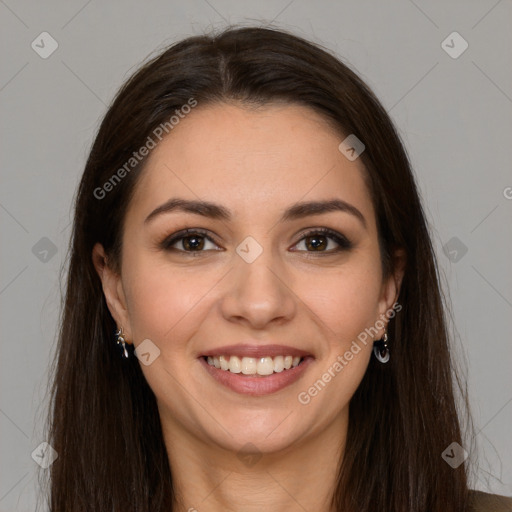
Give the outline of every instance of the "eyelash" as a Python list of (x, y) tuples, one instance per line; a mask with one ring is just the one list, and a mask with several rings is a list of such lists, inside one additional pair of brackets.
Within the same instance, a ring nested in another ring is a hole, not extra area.
[[(302, 235), (301, 239), (297, 241), (295, 245), (307, 238), (316, 235), (322, 235), (335, 241), (340, 246), (334, 250), (324, 251), (293, 251), (296, 252), (305, 252), (309, 255), (330, 255), (352, 249), (353, 245), (345, 236), (333, 230), (326, 228), (317, 228), (306, 232)], [(204, 250), (188, 251), (181, 249), (177, 249), (172, 247), (175, 243), (187, 238), (191, 238), (197, 235), (208, 240), (217, 245), (215, 241), (209, 236), (206, 230), (199, 229), (187, 229), (174, 234), (164, 239), (158, 246), (163, 250), (172, 251), (176, 251), (197, 257), (202, 253), (209, 252)]]

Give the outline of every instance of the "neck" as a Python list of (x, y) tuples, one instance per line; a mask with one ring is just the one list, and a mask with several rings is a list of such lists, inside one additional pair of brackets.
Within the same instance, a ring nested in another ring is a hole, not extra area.
[(261, 512), (301, 512), (312, 510), (319, 512), (331, 512), (331, 502), (336, 483), (339, 465), (345, 441), (348, 422), (348, 410), (321, 432), (306, 436), (289, 447), (267, 453), (243, 454), (200, 439), (185, 429), (174, 424), (163, 422), (164, 439), (168, 453), (176, 499), (174, 510), (178, 512)]

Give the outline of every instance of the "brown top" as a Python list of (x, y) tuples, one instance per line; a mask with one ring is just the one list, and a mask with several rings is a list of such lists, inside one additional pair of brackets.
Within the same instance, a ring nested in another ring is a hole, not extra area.
[(499, 495), (486, 493), (481, 491), (473, 490), (471, 492), (471, 498), (472, 510), (475, 512), (512, 512), (512, 497), (508, 497)]

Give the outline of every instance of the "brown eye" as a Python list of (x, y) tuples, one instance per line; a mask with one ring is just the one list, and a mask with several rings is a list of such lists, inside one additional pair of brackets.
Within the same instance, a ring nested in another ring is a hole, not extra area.
[(183, 237), (181, 240), (183, 246), (185, 250), (203, 250), (205, 243), (205, 238), (201, 236), (193, 235), (191, 236)]
[[(178, 251), (191, 253), (198, 252), (203, 252), (214, 249), (217, 247), (214, 241), (204, 232), (197, 230), (186, 230), (175, 234), (163, 241), (160, 245), (162, 249), (171, 251), (175, 250)], [(213, 245), (213, 247), (207, 245), (209, 244)]]
[(307, 249), (311, 249), (315, 251), (318, 250), (322, 250), (326, 249), (328, 245), (328, 241), (326, 235), (315, 235), (309, 236), (304, 238)]
[(344, 236), (334, 231), (324, 228), (306, 233), (296, 246), (303, 242), (305, 247), (305, 252), (314, 252), (331, 254), (352, 248), (352, 243)]
[[(293, 249), (296, 251), (323, 254), (331, 254), (352, 248), (352, 243), (343, 235), (327, 228), (321, 228), (306, 233), (300, 241), (294, 246), (296, 247), (304, 242), (304, 249)], [(195, 230), (190, 229), (173, 234), (171, 237), (166, 238), (160, 245), (163, 250), (176, 251), (192, 254), (197, 254), (211, 250), (219, 250), (217, 245), (211, 237), (201, 230)]]

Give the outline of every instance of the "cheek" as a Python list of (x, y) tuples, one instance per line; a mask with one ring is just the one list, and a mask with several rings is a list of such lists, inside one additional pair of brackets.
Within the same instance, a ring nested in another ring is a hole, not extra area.
[(324, 424), (331, 421), (346, 408), (367, 370), (369, 361), (372, 355), (373, 339), (365, 330), (373, 326), (378, 319), (378, 308), (381, 274), (377, 271), (369, 271), (366, 265), (353, 265), (328, 276), (317, 276), (313, 293), (309, 292), (307, 303), (319, 319), (319, 328), (323, 329), (326, 343), (320, 360), (312, 378), (305, 382), (297, 398), (300, 404), (307, 406), (311, 417), (315, 417), (318, 424)]
[(128, 281), (127, 303), (135, 341), (147, 338), (154, 339), (156, 343), (162, 346), (170, 339), (179, 340), (177, 333), (201, 308), (201, 300), (211, 287), (207, 279), (199, 279), (197, 274), (177, 269), (173, 269), (169, 266), (155, 265), (153, 261), (145, 263), (141, 261), (132, 263), (131, 270)]
[(318, 273), (308, 278), (302, 277), (302, 283), (299, 295), (302, 299), (316, 315), (325, 329), (326, 334), (336, 345), (349, 343), (367, 328), (374, 325), (378, 317), (381, 282), (380, 272), (373, 267), (365, 265), (360, 262), (356, 265), (348, 265), (336, 272)]

